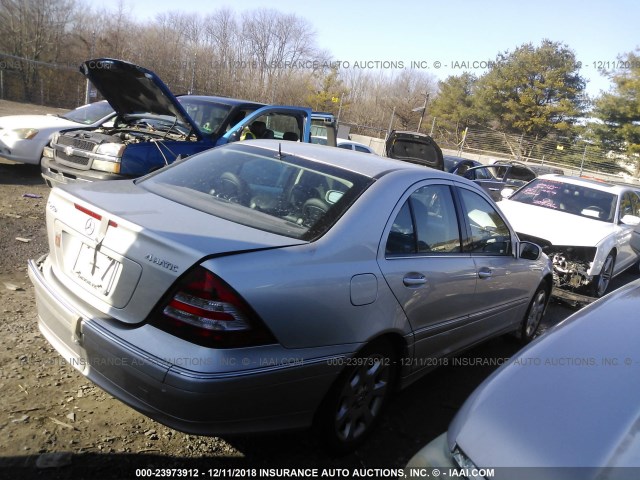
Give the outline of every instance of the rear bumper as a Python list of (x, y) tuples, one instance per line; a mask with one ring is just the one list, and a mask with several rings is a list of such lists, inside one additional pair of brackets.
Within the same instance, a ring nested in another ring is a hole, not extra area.
[(327, 359), (299, 362), (294, 364), (232, 370), (227, 365), (217, 373), (209, 367), (207, 373), (197, 369), (205, 361), (207, 352), (220, 353), (210, 349), (200, 349), (195, 356), (178, 363), (152, 356), (128, 341), (134, 338), (147, 338), (155, 328), (147, 325), (136, 327), (120, 325), (112, 319), (104, 318), (82, 311), (66, 293), (57, 288), (45, 261), (43, 269), (32, 260), (29, 264), (29, 276), (35, 288), (39, 328), (43, 335), (67, 361), (89, 379), (115, 397), (144, 414), (168, 426), (184, 432), (203, 435), (220, 435), (295, 429), (310, 426), (317, 407), (339, 373), (338, 367)]

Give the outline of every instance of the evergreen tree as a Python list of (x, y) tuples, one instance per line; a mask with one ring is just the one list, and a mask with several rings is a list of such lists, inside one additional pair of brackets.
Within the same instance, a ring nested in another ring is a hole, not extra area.
[(543, 138), (552, 135), (571, 136), (574, 123), (582, 116), (587, 104), (585, 90), (586, 81), (579, 75), (580, 63), (576, 60), (574, 52), (566, 45), (548, 40), (543, 40), (539, 48), (530, 43), (524, 44), (511, 53), (507, 51), (497, 55), (495, 64), (489, 70), (478, 82), (477, 103), (482, 115), (492, 119), (496, 127), (504, 131)]

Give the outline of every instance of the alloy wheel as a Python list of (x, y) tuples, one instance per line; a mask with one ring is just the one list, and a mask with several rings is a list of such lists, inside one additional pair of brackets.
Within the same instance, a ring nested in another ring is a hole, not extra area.
[(612, 254), (609, 254), (606, 259), (603, 266), (602, 270), (597, 280), (596, 293), (595, 291), (597, 297), (602, 297), (605, 293), (611, 280), (614, 262), (614, 258)]
[(525, 324), (524, 332), (524, 338), (528, 340), (533, 337), (539, 326), (545, 311), (546, 306), (547, 294), (545, 288), (540, 288), (535, 294), (529, 309)]
[(357, 358), (359, 364), (351, 374), (349, 380), (345, 383), (338, 400), (338, 407), (335, 413), (335, 427), (337, 435), (342, 442), (350, 442), (356, 440), (370, 429), (382, 410), (391, 379), (391, 367), (384, 356), (376, 354), (365, 357)]

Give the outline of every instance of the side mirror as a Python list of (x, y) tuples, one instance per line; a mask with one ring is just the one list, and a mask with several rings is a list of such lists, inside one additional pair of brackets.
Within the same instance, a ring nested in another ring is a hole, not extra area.
[(514, 189), (510, 188), (503, 188), (500, 193), (502, 199), (508, 199), (514, 193)]
[(240, 139), (241, 131), (243, 130), (239, 129), (241, 130), (236, 130), (231, 133), (228, 137), (228, 143), (230, 143), (238, 141)]
[(344, 192), (336, 190), (328, 190), (325, 196), (325, 201), (329, 204), (334, 204), (338, 202), (342, 197), (344, 194)]
[(624, 224), (630, 226), (636, 226), (640, 224), (640, 217), (633, 215), (627, 214), (622, 217), (620, 221)]
[(538, 245), (531, 242), (525, 241), (520, 241), (518, 249), (518, 256), (523, 259), (530, 260), (539, 260), (542, 250)]

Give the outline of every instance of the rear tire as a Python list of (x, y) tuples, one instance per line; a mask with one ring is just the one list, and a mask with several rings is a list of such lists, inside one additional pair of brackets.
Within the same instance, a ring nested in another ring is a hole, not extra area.
[(533, 340), (546, 310), (548, 304), (549, 298), (548, 288), (543, 284), (541, 284), (536, 291), (530, 303), (521, 325), (518, 337), (521, 343), (526, 344)]
[(368, 346), (357, 355), (349, 360), (349, 364), (340, 375), (326, 396), (316, 416), (316, 426), (326, 446), (335, 453), (344, 454), (353, 451), (365, 441), (377, 425), (393, 391), (397, 377), (396, 352), (388, 341), (379, 341)]

